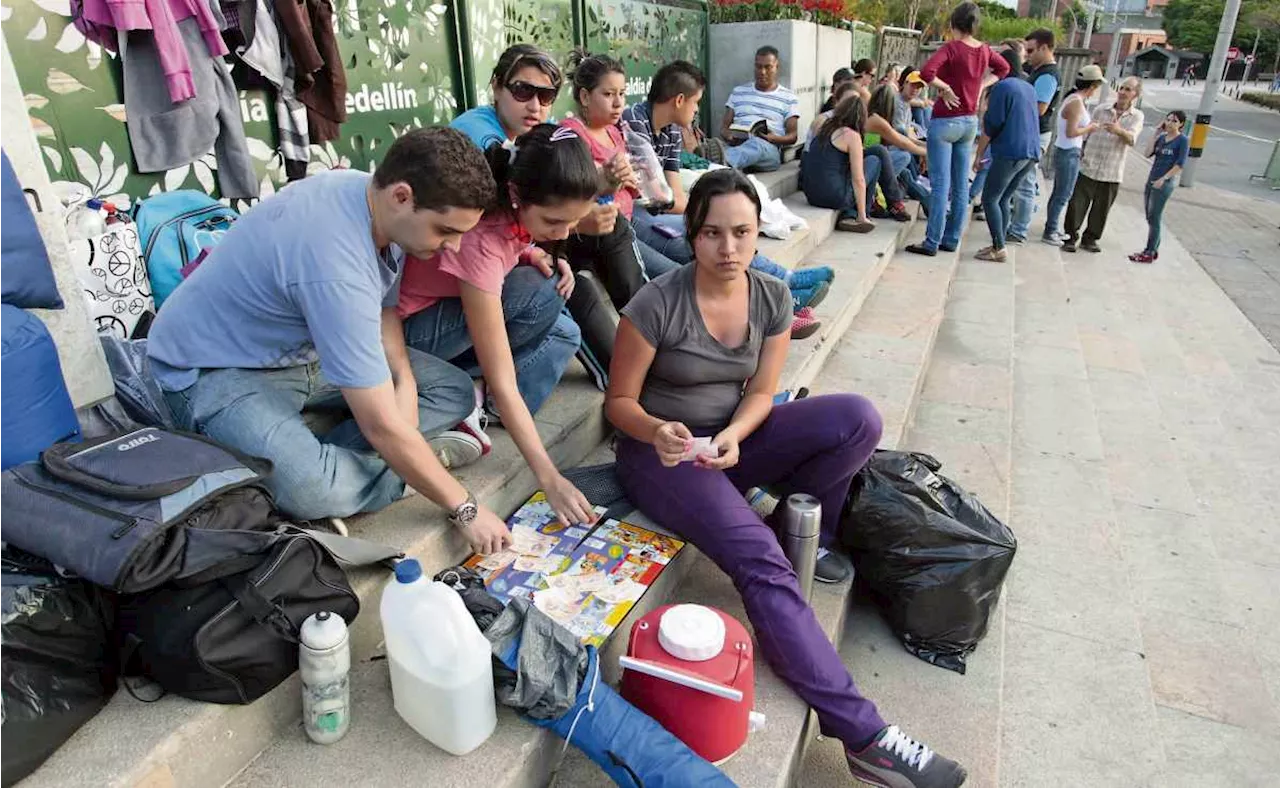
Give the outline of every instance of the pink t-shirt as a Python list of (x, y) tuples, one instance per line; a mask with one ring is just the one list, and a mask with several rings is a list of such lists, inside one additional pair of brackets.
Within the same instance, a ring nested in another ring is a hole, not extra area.
[[(572, 129), (585, 141), (588, 146), (594, 162), (604, 164), (611, 160), (620, 149), (626, 156), (626, 149), (622, 134), (617, 126), (606, 126), (611, 143), (610, 147), (606, 146), (588, 132), (584, 123), (576, 116), (563, 121), (560, 125)], [(632, 218), (634, 206), (634, 196), (628, 189), (620, 188), (615, 194), (615, 201), (620, 213), (629, 220)]]
[(532, 239), (522, 227), (503, 212), (495, 215), (486, 214), (473, 229), (462, 236), (459, 252), (444, 250), (426, 259), (406, 257), (405, 268), (401, 283), (397, 312), (404, 319), (430, 307), (442, 299), (461, 297), (460, 282), (464, 281), (485, 292), (500, 295), (506, 275), (519, 263), (522, 255), (531, 245)]

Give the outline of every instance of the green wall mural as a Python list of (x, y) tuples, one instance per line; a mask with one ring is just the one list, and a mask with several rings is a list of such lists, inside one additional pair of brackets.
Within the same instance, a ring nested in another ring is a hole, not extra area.
[[(700, 0), (334, 0), (335, 23), (348, 81), (348, 120), (338, 141), (312, 146), (312, 171), (337, 167), (372, 169), (385, 147), (408, 127), (446, 123), (464, 108), (490, 102), (487, 81), (500, 53), (511, 43), (533, 40), (565, 62), (575, 45), (616, 55), (628, 66), (628, 101), (641, 101), (647, 92), (649, 79), (663, 62), (685, 58), (706, 69), (707, 10)], [(78, 184), (95, 196), (127, 195), (134, 199), (174, 189), (197, 189), (217, 196), (216, 162), (211, 152), (193, 163), (166, 172), (145, 174), (135, 171), (125, 123), (121, 71), (117, 56), (88, 40), (70, 23), (70, 0), (0, 0), (0, 19), (51, 179), (63, 190)], [(245, 90), (240, 93), (241, 111), (264, 197), (284, 182), (283, 164), (276, 147), (274, 100), (262, 91)], [(567, 89), (554, 107), (554, 117), (564, 117), (574, 109)], [(457, 40), (461, 19), (465, 40)]]
[[(190, 164), (162, 173), (141, 174), (135, 171), (125, 123), (120, 64), (116, 55), (89, 41), (71, 24), (69, 0), (2, 0), (3, 31), (25, 95), (28, 111), (51, 177), (60, 190), (78, 183), (97, 196), (127, 195), (133, 198), (183, 188), (200, 190), (216, 195), (216, 161), (211, 153)], [(457, 111), (461, 82), (452, 7), (432, 0), (337, 0), (335, 20), (349, 86), (348, 120), (338, 141), (312, 146), (311, 170), (339, 167), (372, 168), (383, 148), (408, 127), (447, 122)], [(241, 112), (264, 197), (284, 181), (283, 164), (277, 151), (273, 99), (261, 91), (240, 91)]]

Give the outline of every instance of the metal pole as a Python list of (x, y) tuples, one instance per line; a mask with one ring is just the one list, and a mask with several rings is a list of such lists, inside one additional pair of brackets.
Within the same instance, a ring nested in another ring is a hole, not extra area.
[(1209, 68), (1206, 73), (1206, 81), (1191, 136), (1191, 146), (1188, 160), (1180, 179), (1181, 186), (1188, 187), (1194, 185), (1196, 170), (1204, 149), (1211, 123), (1214, 104), (1217, 97), (1219, 83), (1222, 78), (1227, 57), (1242, 0), (1228, 0), (1221, 20), (1216, 43)]
[(1091, 2), (1088, 6), (1088, 13), (1085, 25), (1085, 30), (1081, 47), (1085, 49), (1089, 49), (1091, 40), (1097, 8), (1095, 4)]

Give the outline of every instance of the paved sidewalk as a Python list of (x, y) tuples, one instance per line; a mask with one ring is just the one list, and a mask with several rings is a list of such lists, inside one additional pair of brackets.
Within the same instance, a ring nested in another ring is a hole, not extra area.
[[(1205, 206), (1171, 222), (1159, 263), (1140, 267), (1125, 258), (1145, 240), (1145, 221), (1127, 199), (1115, 208), (1101, 255), (1067, 254), (1037, 243), (1017, 248), (1008, 266), (976, 264), (970, 257), (986, 240), (985, 225), (971, 229), (908, 446), (937, 454), (951, 474), (1007, 517), (1021, 544), (1000, 608), (963, 677), (928, 665), (902, 651), (874, 611), (860, 604), (851, 617), (842, 652), (859, 682), (893, 720), (969, 766), (973, 786), (1275, 786), (1280, 772), (1280, 526), (1273, 481), (1280, 476), (1280, 356), (1179, 242), (1184, 234), (1203, 247), (1226, 212)], [(816, 743), (801, 781), (808, 788), (850, 784), (834, 741)]]
[[(1182, 244), (1256, 326), (1274, 347), (1280, 350), (1280, 205), (1203, 184), (1188, 188), (1178, 188), (1166, 208), (1165, 227), (1175, 233)], [(1138, 212), (1138, 223), (1145, 228), (1142, 216), (1143, 188), (1150, 164), (1138, 157), (1130, 156), (1119, 203), (1133, 207)], [(1125, 252), (1139, 251), (1145, 242), (1145, 233), (1140, 233), (1135, 247)], [(1140, 149), (1149, 139), (1149, 128), (1139, 143)], [(1239, 177), (1245, 179), (1248, 173), (1240, 172)]]

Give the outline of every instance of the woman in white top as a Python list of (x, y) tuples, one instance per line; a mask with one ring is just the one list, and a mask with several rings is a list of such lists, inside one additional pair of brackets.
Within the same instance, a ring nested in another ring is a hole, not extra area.
[(1047, 211), (1042, 242), (1055, 246), (1061, 246), (1063, 242), (1060, 236), (1062, 216), (1072, 195), (1079, 172), (1083, 146), (1087, 137), (1099, 127), (1092, 120), (1086, 102), (1097, 93), (1104, 80), (1102, 70), (1097, 65), (1088, 65), (1081, 69), (1076, 79), (1075, 88), (1067, 97), (1062, 105), (1057, 124), (1057, 131), (1053, 158), (1054, 184)]

